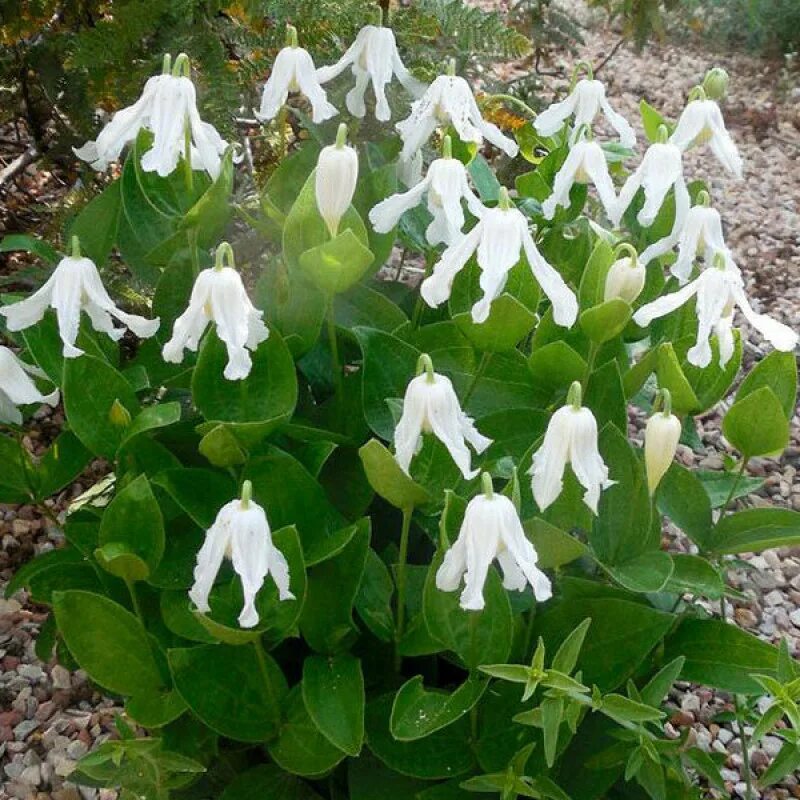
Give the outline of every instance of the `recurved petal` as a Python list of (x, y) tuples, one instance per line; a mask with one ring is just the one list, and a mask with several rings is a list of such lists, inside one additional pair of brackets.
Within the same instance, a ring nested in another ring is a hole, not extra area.
[(563, 474), (569, 458), (571, 429), (569, 415), (571, 409), (566, 407), (557, 410), (550, 419), (542, 445), (533, 456), (532, 463), (529, 473), (532, 477), (532, 493), (537, 504), (542, 511), (549, 507), (559, 496), (563, 487)]
[(576, 409), (568, 408), (572, 413), (570, 447), (570, 461), (574, 473), (579, 482), (586, 490), (583, 500), (596, 515), (601, 490), (606, 489), (615, 483), (609, 479), (609, 472), (599, 452), (597, 425), (593, 414), (587, 407)]

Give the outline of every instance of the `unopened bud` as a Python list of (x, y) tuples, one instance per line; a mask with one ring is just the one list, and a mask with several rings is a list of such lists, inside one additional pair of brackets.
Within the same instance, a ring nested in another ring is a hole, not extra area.
[(132, 418), (130, 413), (124, 405), (117, 399), (115, 399), (109, 411), (108, 418), (111, 424), (117, 427), (128, 427), (131, 423)]
[(618, 259), (610, 267), (606, 277), (604, 293), (604, 301), (615, 299), (621, 299), (632, 305), (644, 288), (646, 277), (646, 267), (633, 255)]
[(676, 452), (681, 433), (681, 421), (667, 409), (651, 416), (646, 425), (644, 439), (645, 461), (649, 492), (652, 495), (672, 463)]
[(317, 164), (315, 184), (317, 207), (329, 230), (332, 238), (336, 236), (340, 222), (352, 202), (358, 177), (358, 156), (353, 148), (345, 144), (347, 129), (343, 124), (339, 129), (336, 144), (322, 148)]
[(718, 67), (714, 67), (707, 72), (702, 85), (707, 97), (712, 100), (718, 101), (723, 100), (727, 93), (729, 82), (729, 74), (722, 68)]

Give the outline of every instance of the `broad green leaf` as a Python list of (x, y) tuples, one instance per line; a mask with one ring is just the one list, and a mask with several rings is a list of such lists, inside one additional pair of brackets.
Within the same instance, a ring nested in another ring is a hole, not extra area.
[(166, 686), (152, 651), (149, 637), (141, 623), (131, 612), (106, 597), (84, 591), (67, 591), (53, 595), (53, 602), (58, 628), (72, 656), (94, 681), (109, 691), (124, 695), (146, 694), (160, 691)]
[(780, 401), (776, 394), (767, 386), (762, 386), (736, 401), (723, 418), (722, 431), (725, 437), (747, 458), (778, 453), (785, 448), (789, 440), (789, 424)]
[(0, 462), (4, 465), (0, 475), (0, 502), (7, 503), (27, 503), (34, 493), (32, 483), (34, 475), (34, 469), (27, 451), (17, 439), (10, 436), (0, 435)]
[(789, 352), (782, 352), (775, 350), (757, 364), (742, 382), (737, 392), (736, 398), (737, 402), (744, 399), (758, 389), (766, 386), (772, 390), (782, 406), (787, 419), (791, 419), (795, 409), (797, 394), (797, 366), (794, 354)]
[(205, 530), (211, 527), (221, 507), (232, 500), (237, 494), (237, 488), (228, 475), (222, 472), (195, 468), (174, 468), (158, 473), (151, 482), (165, 491), (199, 527)]
[[(50, 446), (41, 458), (36, 469), (37, 488), (36, 492), (38, 499), (44, 499), (56, 493), (69, 484), (83, 471), (91, 456), (89, 452), (71, 431), (63, 431)], [(4, 472), (8, 462), (4, 462)]]
[(47, 242), (30, 235), (22, 234), (10, 234), (3, 237), (0, 241), (0, 252), (6, 252), (23, 251), (31, 253), (41, 259), (49, 265), (55, 266), (62, 256), (54, 247)]
[(299, 266), (312, 283), (325, 293), (329, 295), (345, 292), (357, 283), (373, 262), (373, 254), (350, 229), (346, 229), (333, 238), (300, 254), (298, 261)]
[(394, 618), (391, 601), (394, 590), (394, 585), (390, 572), (379, 556), (370, 547), (368, 551), (363, 575), (354, 604), (358, 615), (373, 635), (382, 641), (391, 642), (394, 634)]
[(398, 741), (409, 741), (422, 739), (464, 717), (480, 699), (488, 685), (488, 680), (479, 678), (470, 678), (451, 693), (438, 690), (429, 691), (424, 688), (422, 676), (416, 676), (408, 681), (398, 690), (393, 703), (390, 724), (391, 733)]
[(667, 638), (664, 657), (669, 660), (683, 655), (686, 659), (681, 675), (682, 679), (702, 684), (722, 690), (742, 694), (760, 694), (764, 691), (751, 675), (756, 674), (774, 676), (778, 652), (775, 648), (733, 625), (714, 619), (696, 619), (686, 618), (672, 635)]
[(641, 723), (660, 720), (665, 715), (660, 710), (636, 701), (622, 695), (613, 693), (603, 696), (600, 711), (615, 720), (621, 722)]
[(268, 747), (270, 757), (283, 769), (294, 774), (307, 777), (320, 777), (328, 772), (346, 757), (346, 753), (333, 745), (320, 731), (307, 711), (300, 686), (294, 686), (284, 702), (284, 721), (281, 726), (279, 735)]
[(145, 407), (132, 419), (131, 424), (127, 427), (121, 447), (135, 437), (152, 430), (170, 426), (180, 421), (181, 413), (180, 402), (174, 402), (161, 403)]
[(237, 741), (262, 742), (273, 738), (279, 732), (281, 716), (280, 704), (287, 691), (285, 678), (276, 662), (262, 650), (257, 654), (255, 648), (261, 646), (257, 643), (252, 647), (240, 647), (222, 644), (196, 646), (191, 648), (173, 649), (168, 652), (169, 665), (176, 688), (194, 714), (211, 729), (222, 735)]
[(359, 283), (346, 292), (336, 296), (334, 303), (334, 310), (337, 326), (348, 330), (358, 326), (367, 326), (379, 329), (389, 333), (408, 322), (408, 318), (401, 308), (379, 291), (363, 283)]
[(73, 236), (78, 236), (81, 249), (100, 269), (104, 265), (116, 240), (120, 214), (122, 210), (121, 181), (116, 179), (98, 195), (91, 200), (72, 221), (65, 236), (65, 241), (69, 242)]
[(697, 544), (702, 548), (707, 546), (711, 533), (712, 521), (711, 504), (706, 490), (693, 472), (674, 462), (660, 482), (657, 493), (657, 503), (659, 512), (667, 516)]
[(577, 380), (582, 381), (586, 375), (588, 367), (586, 361), (571, 347), (565, 341), (554, 341), (540, 347), (534, 348), (528, 360), (529, 367), (537, 383), (547, 388), (552, 392), (562, 390), (566, 392), (572, 382)]
[(667, 695), (673, 684), (679, 677), (684, 661), (683, 657), (677, 657), (666, 664), (643, 686), (640, 692), (640, 697), (642, 702), (650, 706), (660, 706), (662, 702)]
[(624, 389), (618, 363), (614, 360), (610, 360), (597, 369), (593, 371), (589, 377), (584, 400), (584, 405), (592, 410), (600, 430), (608, 423), (612, 424), (622, 433), (627, 433), (627, 406)]
[(623, 331), (629, 322), (632, 312), (630, 305), (625, 301), (619, 298), (614, 298), (581, 312), (579, 319), (580, 325), (585, 334), (596, 344), (601, 344), (612, 339)]
[(411, 509), (429, 503), (432, 499), (428, 492), (405, 473), (400, 467), (393, 455), (376, 439), (371, 439), (368, 443), (362, 446), (359, 452), (369, 483), (376, 492), (395, 507), (402, 509)]
[(706, 597), (710, 599), (719, 599), (725, 591), (724, 583), (718, 571), (705, 559), (699, 556), (684, 554), (672, 554), (674, 569), (665, 586), (663, 591), (679, 594), (689, 593)]
[(352, 756), (357, 756), (361, 749), (364, 737), (364, 714), (365, 704), (364, 681), (360, 660), (346, 653), (333, 656), (307, 656), (303, 664), (302, 693), (307, 712), (320, 732), (337, 748)]
[(735, 472), (725, 471), (721, 472), (708, 470), (694, 470), (693, 475), (700, 480), (709, 497), (712, 509), (721, 508), (730, 497), (731, 501), (748, 495), (759, 490), (765, 484), (762, 478), (741, 477)]
[(350, 800), (372, 800), (378, 793), (383, 800), (418, 800), (418, 792), (424, 789), (429, 783), (399, 773), (389, 768), (368, 751), (364, 751), (358, 759), (349, 759), (347, 765), (347, 781)]
[(659, 141), (658, 130), (661, 125), (665, 125), (670, 133), (672, 127), (665, 117), (646, 101), (643, 98), (640, 102), (640, 111), (642, 122), (648, 141), (653, 142)]
[(53, 593), (70, 590), (83, 590), (101, 593), (103, 588), (96, 570), (80, 551), (73, 547), (69, 547), (44, 552), (19, 567), (5, 587), (4, 595), (9, 598), (22, 588), (28, 588), (31, 599), (35, 602), (51, 605), (53, 601)]
[(670, 554), (658, 550), (654, 550), (640, 555), (630, 560), (610, 566), (604, 566), (613, 579), (628, 590), (639, 593), (651, 593), (663, 590), (672, 574), (674, 567)]
[(219, 797), (219, 800), (321, 800), (321, 796), (307, 784), (297, 777), (284, 771), (273, 764), (260, 764), (234, 777)]
[(748, 552), (758, 552), (765, 549), (783, 547), (793, 547), (800, 544), (800, 512), (779, 508), (754, 508), (740, 511), (722, 518), (715, 529), (710, 545), (713, 551), (722, 554), (734, 554)]
[(524, 522), (524, 528), (527, 536), (532, 540), (538, 556), (538, 567), (542, 569), (558, 568), (579, 558), (588, 552), (585, 545), (576, 538), (540, 518), (533, 518)]
[(662, 343), (658, 349), (656, 371), (660, 388), (667, 388), (671, 393), (673, 412), (679, 415), (690, 413), (699, 407), (699, 401), (683, 370), (672, 343)]

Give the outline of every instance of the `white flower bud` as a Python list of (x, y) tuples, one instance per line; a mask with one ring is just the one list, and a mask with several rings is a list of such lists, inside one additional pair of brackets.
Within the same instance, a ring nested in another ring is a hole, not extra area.
[(707, 72), (704, 78), (702, 86), (708, 98), (717, 101), (721, 100), (726, 96), (729, 83), (729, 76), (726, 70), (720, 67), (714, 67)]
[(665, 409), (652, 415), (646, 425), (644, 440), (645, 462), (649, 490), (652, 495), (674, 459), (681, 433), (682, 428), (680, 420), (671, 412), (668, 401)]
[(626, 256), (615, 261), (611, 266), (606, 277), (604, 293), (604, 301), (619, 298), (632, 305), (644, 288), (646, 276), (646, 267), (636, 259)]
[(323, 148), (317, 161), (315, 184), (317, 206), (320, 214), (325, 221), (332, 237), (336, 236), (340, 222), (352, 202), (358, 177), (358, 159), (356, 151), (351, 147), (345, 144), (347, 132), (346, 125), (340, 124), (336, 143)]

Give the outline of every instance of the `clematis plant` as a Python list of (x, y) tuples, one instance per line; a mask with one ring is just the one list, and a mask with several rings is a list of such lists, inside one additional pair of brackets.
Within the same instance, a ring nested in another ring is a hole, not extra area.
[(32, 378), (46, 378), (45, 373), (39, 368), (26, 363), (19, 359), (11, 349), (0, 345), (0, 422), (21, 425), (23, 418), (18, 406), (33, 404), (45, 404), (52, 407), (58, 404), (60, 395), (58, 388), (46, 395), (40, 392)]
[(347, 134), (347, 126), (343, 123), (339, 125), (335, 144), (324, 147), (320, 153), (315, 174), (315, 188), (317, 207), (329, 230), (332, 237), (336, 236), (340, 221), (351, 204), (356, 187), (358, 175), (358, 157), (356, 151), (346, 144)]

